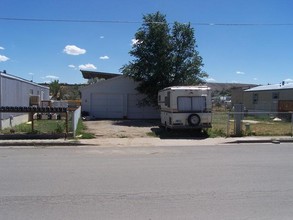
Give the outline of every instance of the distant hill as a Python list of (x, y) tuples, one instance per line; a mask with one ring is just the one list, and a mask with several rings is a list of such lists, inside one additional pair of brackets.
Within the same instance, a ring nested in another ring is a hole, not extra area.
[[(250, 84), (232, 83), (207, 83), (207, 86), (211, 88), (213, 96), (214, 95), (216, 95), (224, 91), (229, 94), (231, 93), (231, 89), (234, 88), (241, 88), (246, 89), (257, 86), (256, 84)], [(85, 86), (87, 86), (87, 84), (74, 84), (60, 83), (61, 90), (63, 99), (81, 99), (79, 89)], [(49, 84), (47, 83), (40, 83), (40, 85), (48, 86), (49, 88)]]
[[(85, 84), (75, 84), (59, 83), (60, 87), (61, 91), (60, 91), (62, 98), (62, 99), (67, 100), (76, 100), (81, 99), (80, 93), (79, 89), (87, 85)], [(47, 86), (49, 87), (50, 84), (46, 83), (40, 83), (40, 85)]]
[(254, 84), (250, 84), (234, 83), (207, 83), (207, 86), (211, 88), (213, 90), (211, 91), (216, 91), (231, 90), (233, 88), (242, 88), (246, 89), (254, 87), (259, 85)]

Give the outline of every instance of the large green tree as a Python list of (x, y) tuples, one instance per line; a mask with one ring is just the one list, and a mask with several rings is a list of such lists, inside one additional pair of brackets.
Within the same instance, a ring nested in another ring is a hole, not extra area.
[(172, 28), (170, 28), (165, 16), (159, 12), (152, 14), (143, 15), (143, 24), (138, 30), (135, 35), (135, 42), (130, 53), (135, 59), (122, 67), (121, 69), (123, 74), (132, 78), (136, 81), (140, 82), (137, 88), (138, 91), (146, 95), (146, 97), (141, 104), (149, 104), (155, 106), (157, 105), (157, 94), (160, 89), (170, 86), (195, 85), (201, 83), (206, 76), (208, 75), (200, 69), (203, 67), (202, 59), (196, 49), (196, 42), (194, 34), (194, 29), (188, 24), (174, 23)]

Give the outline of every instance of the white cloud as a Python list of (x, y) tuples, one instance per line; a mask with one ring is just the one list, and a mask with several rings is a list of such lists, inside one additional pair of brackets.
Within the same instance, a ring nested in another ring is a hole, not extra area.
[(4, 50), (5, 48), (0, 46), (0, 50)]
[(93, 64), (88, 64), (90, 63), (87, 64), (79, 65), (79, 69), (94, 69), (94, 70), (98, 68)]
[(100, 39), (104, 39), (104, 36), (100, 36)]
[(109, 59), (110, 58), (106, 55), (104, 56), (102, 56), (98, 59), (105, 60)]
[(213, 82), (217, 81), (213, 78), (209, 78), (205, 80), (208, 82)]
[(67, 66), (70, 68), (76, 69), (74, 68), (76, 68), (75, 65), (74, 65), (71, 64)]
[(9, 60), (9, 58), (3, 55), (0, 55), (0, 62), (4, 62), (8, 60)]
[(60, 77), (52, 75), (48, 75), (44, 77), (44, 79), (51, 80), (51, 81), (56, 80), (60, 79), (58, 78)]
[(236, 74), (241, 75), (245, 75), (245, 72), (240, 71), (236, 71)]
[(86, 50), (84, 49), (82, 49), (74, 45), (67, 45), (63, 50), (63, 52), (69, 55), (78, 55), (85, 54), (86, 52)]

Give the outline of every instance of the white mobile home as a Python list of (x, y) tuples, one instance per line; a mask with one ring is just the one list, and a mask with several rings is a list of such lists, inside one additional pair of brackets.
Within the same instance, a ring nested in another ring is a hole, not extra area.
[[(0, 107), (7, 106), (19, 107), (20, 106), (25, 107), (29, 106), (30, 98), (32, 96), (39, 96), (41, 100), (49, 100), (49, 88), (15, 76), (8, 74), (4, 71), (0, 73)], [(1, 117), (0, 125), (0, 129), (28, 121), (28, 113), (0, 113), (0, 119)]]
[(211, 127), (212, 118), (212, 114), (211, 112), (212, 108), (211, 91), (209, 87), (205, 86), (182, 86), (180, 87), (169, 87), (159, 91), (158, 96), (158, 103), (160, 107), (161, 111), (161, 124), (167, 128), (173, 128), (177, 129), (186, 128), (191, 128), (198, 129), (207, 128)]

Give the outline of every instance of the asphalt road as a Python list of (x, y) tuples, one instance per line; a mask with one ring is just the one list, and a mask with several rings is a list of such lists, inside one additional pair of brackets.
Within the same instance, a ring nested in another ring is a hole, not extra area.
[(56, 220), (77, 219), (203, 219), (223, 219), (227, 220), (248, 219), (293, 219), (293, 144), (259, 144), (257, 145), (228, 145), (184, 147), (107, 148), (83, 147), (35, 148), (0, 148), (0, 219), (27, 220), (52, 219)]

